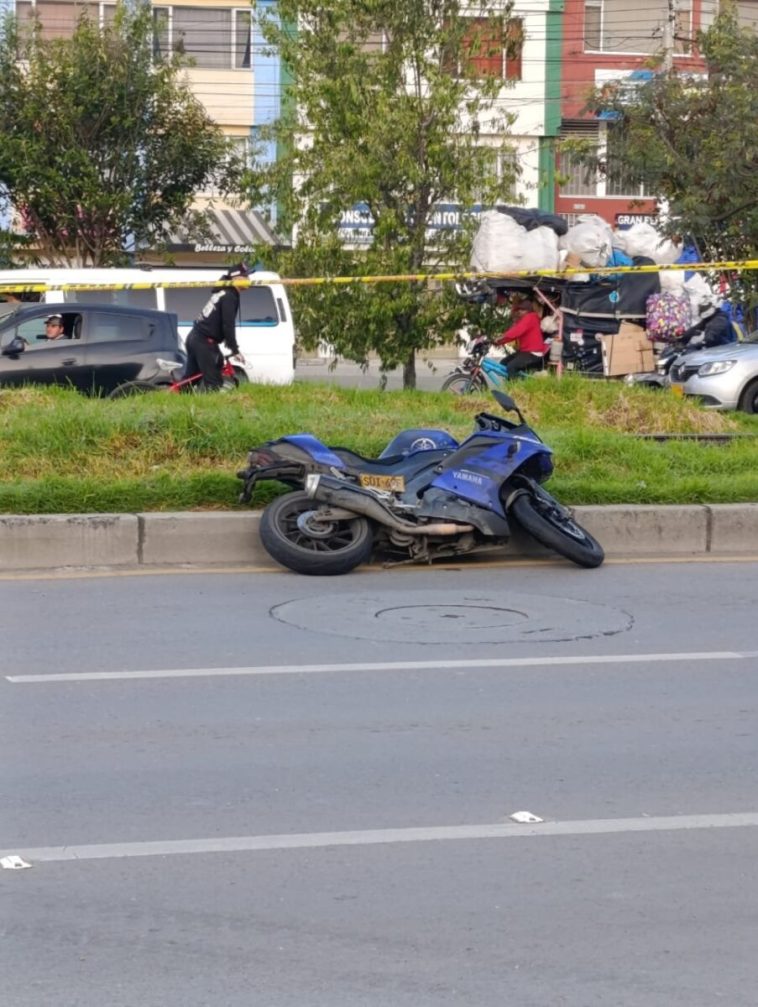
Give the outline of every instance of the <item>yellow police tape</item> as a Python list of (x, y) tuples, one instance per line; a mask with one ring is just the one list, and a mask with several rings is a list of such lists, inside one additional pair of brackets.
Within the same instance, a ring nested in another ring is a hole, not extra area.
[[(679, 263), (664, 265), (655, 264), (636, 266), (574, 267), (561, 270), (529, 270), (510, 272), (459, 272), (294, 278), (281, 278), (274, 281), (286, 286), (305, 286), (416, 282), (446, 282), (476, 280), (494, 280), (505, 281), (513, 279), (538, 280), (544, 278), (565, 279), (577, 274), (594, 276), (653, 273), (667, 271), (699, 271), (739, 272), (758, 270), (758, 259), (730, 260), (705, 263)], [(107, 284), (97, 283), (51, 283), (22, 284), (0, 283), (0, 293), (43, 293), (49, 290), (67, 292), (135, 290), (146, 290), (158, 288), (207, 288), (211, 286), (233, 286), (244, 288), (272, 284), (271, 273), (259, 279), (252, 277), (230, 281), (219, 281), (211, 284), (207, 281), (145, 281)]]

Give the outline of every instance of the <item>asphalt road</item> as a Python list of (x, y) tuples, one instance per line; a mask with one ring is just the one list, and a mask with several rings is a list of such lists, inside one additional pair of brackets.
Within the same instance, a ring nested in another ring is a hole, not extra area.
[[(339, 360), (335, 366), (331, 360), (323, 358), (310, 357), (298, 359), (295, 372), (295, 381), (319, 382), (354, 388), (373, 389), (385, 386), (389, 391), (403, 388), (402, 368), (397, 368), (382, 374), (379, 364), (373, 360), (365, 370), (351, 361)], [(439, 391), (445, 378), (456, 366), (461, 364), (461, 359), (456, 357), (426, 359), (418, 353), (416, 364), (417, 388), (426, 391)]]
[[(33, 864), (31, 870), (1, 870), (3, 1007), (356, 1007), (551, 1005), (647, 1007), (755, 1005), (758, 961), (755, 953), (758, 835), (756, 706), (758, 697), (757, 563), (616, 564), (585, 572), (560, 563), (369, 571), (331, 580), (239, 572), (1, 580), (0, 848)], [(545, 821), (517, 826), (509, 815), (525, 809)]]

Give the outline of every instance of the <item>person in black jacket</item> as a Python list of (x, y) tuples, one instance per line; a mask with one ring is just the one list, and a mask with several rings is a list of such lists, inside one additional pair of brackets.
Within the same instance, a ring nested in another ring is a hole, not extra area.
[[(222, 372), (223, 358), (220, 346), (223, 342), (233, 355), (244, 363), (236, 338), (236, 323), (240, 302), (239, 290), (232, 285), (215, 287), (210, 298), (194, 322), (185, 344), (187, 359), (184, 377), (190, 377), (200, 372), (202, 376), (200, 386), (207, 390), (220, 390), (222, 386)], [(231, 281), (238, 277), (247, 277), (250, 271), (243, 263), (232, 268), (220, 277), (220, 281)]]
[(713, 301), (703, 300), (699, 306), (699, 318), (697, 322), (683, 333), (681, 337), (681, 342), (692, 347), (698, 346), (706, 348), (730, 343), (736, 341), (736, 335), (729, 319), (725, 313), (719, 309)]

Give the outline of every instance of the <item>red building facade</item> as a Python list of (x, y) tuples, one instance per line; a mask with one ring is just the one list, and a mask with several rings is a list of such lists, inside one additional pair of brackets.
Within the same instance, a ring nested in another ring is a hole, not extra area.
[[(650, 70), (663, 48), (663, 28), (668, 12), (668, 0), (646, 0), (638, 5), (627, 0), (565, 0), (562, 40), (561, 97), (561, 137), (592, 140), (601, 152), (612, 152), (612, 123), (600, 121), (584, 111), (588, 96), (595, 87), (637, 71)], [(612, 224), (653, 217), (656, 213), (655, 193), (649, 193), (621, 172), (595, 174), (565, 153), (558, 156), (558, 179), (555, 189), (555, 211), (567, 216), (571, 222), (580, 214), (596, 213)], [(715, 3), (711, 0), (676, 0), (676, 27), (673, 37), (674, 67), (696, 72), (704, 67), (694, 47), (695, 33), (712, 20)]]

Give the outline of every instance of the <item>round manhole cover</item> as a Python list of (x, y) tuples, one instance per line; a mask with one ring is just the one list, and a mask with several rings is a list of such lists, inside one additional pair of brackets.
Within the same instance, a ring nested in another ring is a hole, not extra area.
[(529, 618), (528, 614), (522, 611), (502, 607), (470, 604), (419, 604), (392, 607), (376, 611), (373, 617), (386, 625), (412, 627), (414, 631), (442, 628), (446, 630), (451, 629), (460, 632), (468, 632), (509, 626)]
[(557, 642), (615, 634), (628, 630), (634, 621), (628, 612), (612, 607), (568, 598), (501, 591), (496, 596), (450, 591), (390, 591), (348, 595), (336, 593), (289, 601), (271, 608), (271, 615), (283, 623), (316, 633), (382, 642), (437, 644), (468, 642), (473, 644), (502, 643)]

